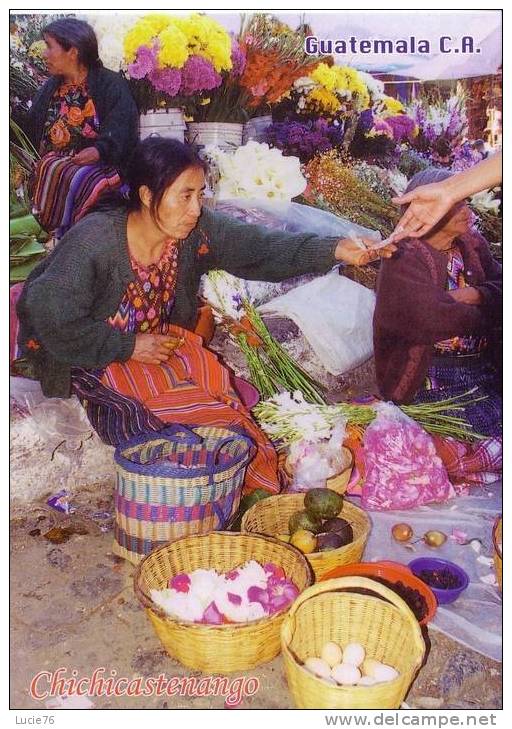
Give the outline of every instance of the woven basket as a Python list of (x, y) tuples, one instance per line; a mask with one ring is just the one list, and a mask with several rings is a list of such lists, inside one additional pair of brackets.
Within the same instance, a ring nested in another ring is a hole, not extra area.
[(494, 560), (495, 572), (500, 591), (502, 591), (502, 517), (498, 517), (495, 522), (493, 529)]
[[(342, 510), (338, 515), (351, 523), (354, 534), (353, 542), (343, 547), (330, 551), (307, 554), (306, 557), (318, 579), (337, 566), (351, 563), (360, 562), (368, 539), (371, 527), (370, 519), (365, 512), (345, 499)], [(288, 524), (290, 516), (296, 512), (304, 509), (304, 502), (305, 494), (286, 494), (269, 497), (257, 503), (246, 512), (242, 520), (242, 532), (257, 533), (272, 536), (288, 533)]]
[[(342, 447), (343, 460), (344, 466), (343, 470), (339, 473), (331, 477), (326, 480), (326, 487), (342, 495), (346, 492), (347, 488), (351, 478), (354, 461), (352, 452), (347, 447)], [(291, 479), (293, 478), (293, 470), (289, 463), (287, 458), (284, 462), (283, 467), (288, 477)]]
[(114, 553), (136, 563), (155, 548), (182, 536), (223, 529), (234, 512), (238, 509), (246, 467), (254, 452), (253, 442), (236, 428), (196, 427), (192, 430), (180, 425), (173, 425), (160, 432), (135, 437), (118, 446), (115, 455), (117, 482), (115, 493)]
[[(288, 684), (297, 708), (324, 709), (386, 709), (399, 708), (424, 659), (425, 646), (420, 627), (413, 614), (402, 599), (391, 590), (376, 581), (360, 577), (344, 577), (316, 584), (302, 593), (293, 604), (283, 623), (281, 634), (282, 650)], [(395, 680), (369, 687), (359, 686), (334, 686), (316, 677), (304, 668), (303, 664), (308, 657), (320, 655), (323, 645), (329, 641), (334, 641), (343, 647), (352, 642), (363, 644), (367, 656), (397, 668), (400, 674)]]
[(262, 564), (272, 561), (282, 567), (288, 579), (294, 582), (301, 592), (313, 582), (313, 574), (304, 556), (295, 548), (272, 538), (228, 532), (214, 532), (204, 535), (184, 537), (151, 553), (139, 564), (134, 579), (135, 592), (140, 602), (144, 606), (156, 632), (169, 655), (190, 668), (211, 673), (224, 673), (249, 670), (274, 658), (280, 651), (280, 629), (287, 611), (283, 610), (268, 618), (243, 624), (229, 624), (217, 626), (183, 622), (170, 618), (150, 598), (150, 589), (165, 589), (170, 577), (182, 572), (213, 568), (220, 572), (227, 572), (253, 559)]

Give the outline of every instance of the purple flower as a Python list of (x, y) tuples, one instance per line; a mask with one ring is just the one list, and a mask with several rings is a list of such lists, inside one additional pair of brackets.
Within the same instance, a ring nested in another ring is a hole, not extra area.
[(211, 90), (221, 85), (222, 81), (221, 75), (216, 72), (212, 64), (206, 59), (200, 56), (194, 55), (188, 58), (182, 69), (181, 74), (182, 78), (181, 83), (181, 92), (187, 96), (191, 96), (199, 92)]
[(144, 46), (140, 46), (137, 51), (136, 57), (136, 61), (128, 66), (128, 71), (131, 78), (136, 79), (140, 79), (144, 78), (149, 74), (156, 69), (157, 64), (156, 59), (157, 48), (155, 45), (151, 48)]
[(319, 119), (315, 121), (293, 121), (275, 122), (265, 130), (265, 139), (270, 145), (282, 150), (285, 156), (298, 156), (302, 162), (307, 162), (316, 154), (328, 151), (334, 147), (340, 145), (343, 139), (344, 131), (342, 126), (329, 125), (325, 119)]
[(413, 139), (416, 128), (416, 125), (413, 119), (404, 114), (398, 115), (386, 118), (386, 122), (391, 128), (393, 132), (393, 137), (396, 142), (400, 142)]
[(180, 89), (182, 77), (180, 70), (171, 68), (167, 68), (163, 69), (154, 69), (148, 76), (150, 82), (156, 90), (164, 92), (172, 97), (177, 95)]
[(370, 108), (361, 112), (358, 121), (358, 125), (360, 129), (363, 133), (368, 133), (373, 126), (374, 120), (373, 112)]
[(231, 54), (232, 68), (232, 72), (233, 76), (241, 76), (244, 71), (246, 64), (246, 56), (240, 47), (236, 39), (232, 37), (232, 47)]

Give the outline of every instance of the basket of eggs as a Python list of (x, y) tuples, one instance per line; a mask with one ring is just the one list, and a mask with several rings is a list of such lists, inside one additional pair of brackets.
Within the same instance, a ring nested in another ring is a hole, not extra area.
[(297, 709), (388, 709), (399, 708), (424, 660), (425, 646), (420, 627), (414, 615), (403, 600), (393, 591), (376, 581), (362, 577), (344, 577), (315, 584), (302, 592), (293, 604), (281, 627), (281, 644), (287, 680)]

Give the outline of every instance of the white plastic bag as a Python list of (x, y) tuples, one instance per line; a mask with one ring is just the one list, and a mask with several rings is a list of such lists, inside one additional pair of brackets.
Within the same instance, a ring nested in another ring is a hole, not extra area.
[(372, 325), (375, 302), (375, 293), (338, 273), (337, 268), (327, 274), (294, 289), (285, 294), (270, 301), (258, 308), (261, 314), (284, 316), (295, 322), (306, 338), (325, 369), (333, 375), (340, 375), (358, 366), (370, 358), (373, 352), (373, 330)]

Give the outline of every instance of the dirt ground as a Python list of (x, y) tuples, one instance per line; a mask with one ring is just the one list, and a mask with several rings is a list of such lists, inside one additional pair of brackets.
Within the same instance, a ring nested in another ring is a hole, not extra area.
[[(108, 521), (60, 514), (41, 504), (15, 509), (11, 522), (11, 709), (45, 709), (45, 702), (32, 699), (28, 689), (36, 673), (66, 668), (65, 677), (70, 678), (74, 669), (78, 677), (90, 676), (96, 668), (105, 667), (107, 675), (114, 669), (119, 677), (132, 678), (154, 676), (198, 676), (202, 674), (185, 668), (166, 654), (136, 598), (132, 586), (134, 567), (111, 553), (112, 533)], [(430, 647), (426, 663), (419, 673), (406, 700), (408, 707), (428, 709), (500, 709), (502, 704), (500, 665), (448, 639), (438, 632), (429, 629), (425, 636)], [(243, 709), (295, 708), (288, 690), (281, 657), (277, 659), (243, 675), (258, 677), (261, 686), (254, 696), (245, 698), (237, 708)], [(98, 697), (93, 699), (95, 709), (159, 708), (164, 709), (225, 709), (223, 698), (158, 697), (138, 698), (124, 696), (118, 698)], [(83, 503), (93, 504), (99, 512), (109, 510), (107, 483), (81, 493)], [(74, 526), (74, 532), (65, 543), (54, 544), (43, 536), (55, 525)]]

